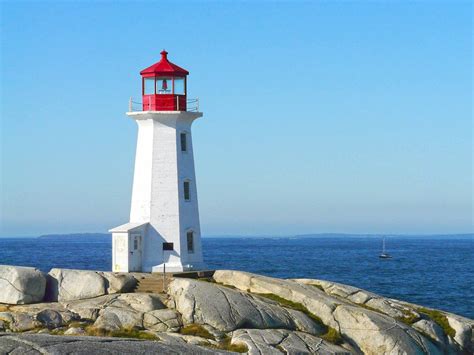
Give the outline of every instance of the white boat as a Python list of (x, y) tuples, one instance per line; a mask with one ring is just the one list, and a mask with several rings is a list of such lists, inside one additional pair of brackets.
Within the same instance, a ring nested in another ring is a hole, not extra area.
[(385, 236), (383, 239), (382, 253), (379, 256), (379, 258), (384, 259), (389, 259), (393, 257), (387, 253), (385, 247)]

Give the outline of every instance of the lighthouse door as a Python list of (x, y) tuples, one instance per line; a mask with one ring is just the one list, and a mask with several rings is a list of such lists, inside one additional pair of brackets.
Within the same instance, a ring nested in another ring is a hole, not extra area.
[(142, 246), (141, 248), (142, 242), (142, 238), (140, 233), (132, 233), (130, 236), (130, 248), (129, 246), (130, 256), (129, 271), (139, 272), (143, 270), (141, 270), (142, 258)]

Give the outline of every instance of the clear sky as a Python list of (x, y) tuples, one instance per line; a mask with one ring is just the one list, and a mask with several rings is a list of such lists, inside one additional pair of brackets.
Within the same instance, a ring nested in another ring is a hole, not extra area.
[(168, 51), (170, 60), (189, 70), (189, 97), (199, 97), (204, 117), (195, 123), (193, 132), (202, 234), (285, 234), (331, 232), (366, 233), (456, 233), (473, 231), (472, 84), (472, 6), (470, 2), (399, 2), (229, 2), (43, 2), (1, 1), (1, 236), (39, 235), (44, 233), (101, 232), (128, 221), (137, 127), (125, 114), (129, 97), (140, 95), (140, 70), (158, 61), (163, 47)]

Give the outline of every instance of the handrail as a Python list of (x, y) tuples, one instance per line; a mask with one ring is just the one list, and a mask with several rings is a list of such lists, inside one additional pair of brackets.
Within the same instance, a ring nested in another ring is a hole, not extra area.
[[(184, 111), (191, 112), (199, 112), (199, 98), (193, 98), (191, 99), (186, 99), (186, 110)], [(130, 97), (128, 106), (129, 112), (137, 112), (144, 111), (142, 102), (134, 101), (132, 97)], [(180, 102), (177, 96), (176, 107), (174, 104), (166, 105), (159, 105), (165, 111), (180, 111), (179, 108)]]

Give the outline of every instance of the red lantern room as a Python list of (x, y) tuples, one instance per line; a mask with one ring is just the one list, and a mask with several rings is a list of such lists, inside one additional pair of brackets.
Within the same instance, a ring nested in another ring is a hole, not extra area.
[(164, 49), (161, 53), (161, 60), (140, 72), (142, 79), (142, 85), (143, 111), (186, 111), (186, 88), (187, 90), (186, 78), (189, 72), (182, 68), (170, 62), (167, 58), (167, 53)]

